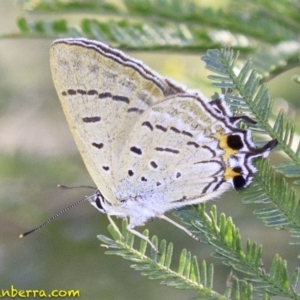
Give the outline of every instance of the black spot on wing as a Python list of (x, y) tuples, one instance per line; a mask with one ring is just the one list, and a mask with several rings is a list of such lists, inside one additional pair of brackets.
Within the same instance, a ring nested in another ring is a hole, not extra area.
[[(95, 90), (90, 90), (76, 89), (78, 90), (70, 89), (66, 90), (68, 91), (63, 91), (62, 94), (64, 96), (68, 95), (73, 96), (77, 94), (82, 95), (87, 95), (91, 96), (94, 95), (98, 95), (98, 98), (101, 99), (110, 98), (113, 100), (123, 102), (129, 104), (130, 101), (128, 97), (119, 95), (113, 95), (109, 92), (104, 92), (97, 94), (99, 93)], [(144, 112), (143, 111), (136, 108), (132, 108), (129, 112), (133, 112), (134, 111), (140, 113)]]
[(107, 98), (111, 98), (112, 96), (112, 94), (108, 92), (103, 92), (105, 93), (99, 93), (99, 96), (97, 96), (101, 99)]
[(170, 129), (172, 131), (175, 133), (180, 134), (182, 134), (189, 137), (193, 137), (193, 134), (185, 130), (182, 130), (182, 131), (177, 128), (173, 126), (171, 126)]
[(77, 89), (77, 93), (81, 95), (86, 95), (87, 93), (87, 91), (81, 89)]
[(195, 142), (190, 141), (186, 143), (188, 144), (186, 145), (193, 146), (196, 148), (199, 148), (199, 144), (198, 144)]
[(177, 129), (177, 128), (172, 126), (171, 128), (170, 126), (170, 130), (171, 130), (176, 133), (181, 133), (181, 131)]
[(145, 111), (141, 109), (139, 109), (136, 107), (132, 107), (128, 109), (127, 112), (130, 113), (135, 112), (139, 114), (141, 114)]
[(135, 146), (133, 146), (130, 148), (131, 152), (132, 152), (138, 155), (141, 155), (142, 154), (142, 150), (139, 148)]
[(179, 150), (169, 148), (165, 147), (167, 148), (157, 147), (154, 149), (157, 151), (163, 152), (167, 152), (175, 154), (178, 154), (179, 152)]
[(156, 169), (158, 166), (154, 161), (151, 161), (150, 164), (152, 167)]
[(242, 174), (242, 168), (238, 166), (236, 167), (235, 167), (232, 169), (235, 173)]
[(115, 95), (115, 96), (112, 97), (112, 100), (124, 102), (128, 104), (130, 103), (128, 102), (130, 102), (128, 97)]
[(83, 117), (82, 120), (84, 123), (93, 123), (98, 122), (102, 119), (98, 116), (93, 116), (95, 117)]
[(71, 95), (76, 95), (76, 91), (72, 89), (68, 89), (67, 92), (67, 94), (73, 96)]
[(242, 189), (244, 186), (245, 188), (245, 186), (247, 182), (245, 178), (241, 175), (236, 175), (238, 176), (234, 176), (233, 179), (233, 185), (236, 190)]
[(142, 126), (146, 126), (147, 127), (152, 131), (153, 131), (153, 127), (151, 123), (148, 121), (146, 121), (142, 123)]
[(132, 170), (128, 170), (128, 174), (131, 178), (134, 174), (134, 172)]
[(155, 125), (156, 128), (164, 132), (168, 131), (167, 130), (167, 128), (166, 128), (161, 125)]
[(87, 93), (87, 95), (96, 95), (99, 93), (95, 90), (89, 90)]
[(187, 136), (192, 137), (194, 136), (191, 134), (191, 133), (184, 130), (181, 132), (181, 133)]
[(227, 138), (227, 144), (230, 148), (235, 150), (239, 150), (243, 147), (243, 143), (240, 136), (238, 135), (229, 135)]
[(102, 149), (104, 145), (103, 143), (97, 143), (93, 142), (92, 145), (93, 146), (98, 149)]

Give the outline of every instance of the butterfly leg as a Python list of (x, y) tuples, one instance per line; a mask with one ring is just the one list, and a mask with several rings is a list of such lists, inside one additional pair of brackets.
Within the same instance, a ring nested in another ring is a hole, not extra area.
[(107, 214), (107, 216), (109, 220), (109, 221), (115, 230), (116, 231), (117, 231), (120, 236), (123, 237), (123, 236), (119, 229), (109, 214)]
[(201, 240), (190, 231), (188, 229), (181, 225), (169, 218), (164, 215), (159, 215), (161, 216), (157, 216), (161, 219), (165, 220), (178, 228), (182, 230), (186, 233), (193, 238), (198, 241), (199, 241)]
[[(158, 250), (150, 240), (150, 239), (139, 232), (131, 228), (130, 223), (127, 227), (127, 230), (136, 236), (144, 240), (152, 247), (155, 252), (159, 253), (159, 251)], [(110, 222), (113, 227), (118, 233), (122, 238), (123, 236), (119, 230), (119, 229), (113, 220), (110, 215), (107, 214), (107, 216)]]
[(159, 253), (158, 249), (155, 246), (150, 240), (149, 237), (145, 236), (139, 232), (135, 230), (130, 227), (130, 223), (127, 227), (127, 230), (136, 236), (146, 241), (152, 248), (155, 252)]

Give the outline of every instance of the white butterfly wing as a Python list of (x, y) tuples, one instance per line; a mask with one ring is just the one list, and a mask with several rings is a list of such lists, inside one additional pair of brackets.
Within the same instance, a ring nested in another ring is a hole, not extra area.
[(118, 174), (118, 181), (117, 196), (123, 200), (136, 198), (138, 202), (145, 203), (159, 214), (163, 214), (167, 210), (185, 205), (198, 203), (214, 198), (228, 189), (233, 185), (237, 188), (248, 185), (256, 169), (251, 164), (252, 158), (259, 155), (250, 139), (249, 132), (238, 129), (230, 120), (230, 114), (223, 98), (212, 104), (199, 96), (185, 93), (167, 98), (165, 101), (155, 104), (146, 111), (136, 123), (127, 140), (121, 155), (119, 164), (123, 167)]
[(119, 158), (121, 152), (135, 123), (139, 118), (141, 113), (154, 104), (168, 96), (182, 91), (181, 87), (163, 78), (137, 60), (128, 57), (124, 53), (109, 47), (99, 42), (82, 39), (64, 39), (53, 42), (50, 52), (50, 64), (55, 87), (74, 138), (88, 170), (97, 186), (105, 198), (112, 203), (117, 203), (115, 196), (116, 191), (115, 186), (116, 179), (120, 171)]

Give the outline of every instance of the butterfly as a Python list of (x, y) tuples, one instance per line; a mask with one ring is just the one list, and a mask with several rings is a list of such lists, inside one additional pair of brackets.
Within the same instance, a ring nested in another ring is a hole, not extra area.
[(207, 201), (219, 196), (232, 187), (239, 189), (249, 186), (256, 170), (251, 161), (257, 157), (266, 157), (271, 149), (277, 145), (276, 139), (271, 141), (261, 148), (256, 148), (252, 140), (250, 131), (237, 128), (240, 120), (253, 121), (246, 116), (233, 116), (222, 94), (217, 100), (210, 101), (199, 91), (188, 90), (182, 85), (170, 79), (161, 76), (140, 61), (130, 57), (121, 51), (112, 48), (101, 42), (80, 38), (55, 40), (50, 49), (50, 64), (55, 87), (73, 136), (86, 166), (97, 187), (97, 191), (87, 199), (100, 212), (106, 213), (111, 223), (115, 226), (111, 216), (129, 218), (128, 230), (146, 241), (155, 248), (149, 239), (134, 229), (151, 219), (157, 217), (170, 222), (193, 236), (188, 230), (165, 215), (167, 211)]

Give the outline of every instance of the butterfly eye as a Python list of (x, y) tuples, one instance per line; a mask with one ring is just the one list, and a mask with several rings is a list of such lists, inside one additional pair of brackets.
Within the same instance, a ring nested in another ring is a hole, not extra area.
[(97, 196), (95, 201), (94, 204), (95, 202), (95, 207), (100, 211), (104, 213), (105, 213), (105, 209), (104, 209), (102, 204), (103, 200), (103, 198), (99, 196)]

